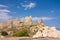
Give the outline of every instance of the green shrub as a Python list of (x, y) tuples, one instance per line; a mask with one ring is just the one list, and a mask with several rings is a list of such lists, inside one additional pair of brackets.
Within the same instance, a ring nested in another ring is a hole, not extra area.
[(9, 34), (5, 31), (2, 31), (1, 34), (3, 36), (7, 36)]
[(24, 29), (22, 30), (17, 32), (13, 34), (13, 36), (18, 37), (29, 36), (29, 34), (28, 30)]

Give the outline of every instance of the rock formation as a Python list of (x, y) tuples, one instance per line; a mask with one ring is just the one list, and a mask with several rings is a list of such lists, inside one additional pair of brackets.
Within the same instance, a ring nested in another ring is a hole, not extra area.
[(24, 25), (31, 25), (32, 23), (32, 17), (30, 16), (26, 17), (25, 17), (24, 21)]
[[(51, 37), (60, 38), (60, 31), (59, 31), (53, 26), (54, 27), (45, 26), (42, 21), (42, 19), (39, 19), (38, 22), (38, 28), (39, 28), (38, 32), (34, 35), (32, 36), (35, 37)], [(42, 32), (41, 33), (41, 31), (42, 31)]]
[(45, 30), (44, 29), (43, 19), (42, 21), (41, 17), (39, 20), (38, 18), (38, 26), (39, 26), (41, 31)]
[(39, 29), (38, 32), (32, 37), (53, 37), (58, 38), (58, 35), (60, 38), (60, 31), (56, 30), (56, 28), (55, 27), (51, 27), (45, 26), (43, 31), (41, 32)]
[(13, 26), (13, 20), (10, 20), (6, 23), (8, 24), (8, 28), (12, 28)]
[[(32, 17), (30, 16), (24, 18), (24, 21), (22, 23), (19, 18), (16, 18), (15, 20), (10, 20), (7, 22), (0, 23), (0, 30), (7, 31), (7, 30), (11, 31), (11, 28), (14, 28), (14, 30), (13, 31), (19, 30), (22, 29), (22, 27), (25, 27), (26, 26), (26, 28), (29, 28), (31, 32), (35, 32), (37, 34), (33, 35), (33, 37), (56, 37), (56, 38), (60, 38), (60, 31), (58, 30), (54, 26), (50, 27), (43, 24), (43, 20), (40, 18), (40, 19), (38, 19), (38, 24), (32, 24)], [(9, 34), (11, 34), (11, 32), (8, 32)], [(27, 27), (28, 25), (29, 27)], [(37, 32), (37, 33), (36, 32)]]
[(20, 22), (20, 20), (21, 19), (17, 18), (13, 21), (13, 25), (15, 26), (19, 26)]

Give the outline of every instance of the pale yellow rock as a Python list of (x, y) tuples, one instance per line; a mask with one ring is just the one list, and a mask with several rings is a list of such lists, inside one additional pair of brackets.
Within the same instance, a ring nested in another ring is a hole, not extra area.
[(42, 37), (42, 35), (41, 31), (38, 31), (34, 36), (33, 34), (33, 38), (38, 37)]
[(60, 30), (57, 30), (57, 38), (60, 38)]
[(24, 25), (31, 25), (32, 23), (32, 17), (30, 16), (26, 17), (25, 17), (24, 21)]
[(20, 24), (20, 20), (21, 19), (17, 18), (13, 21), (13, 25), (16, 26), (18, 26)]
[(41, 31), (45, 30), (44, 29), (43, 19), (42, 21), (41, 17), (39, 20), (38, 18), (38, 26), (39, 26)]
[(48, 29), (47, 25), (45, 28), (44, 26), (44, 29), (42, 33), (43, 35), (43, 37), (47, 37)]
[(56, 28), (55, 27), (51, 27), (45, 26), (43, 31), (41, 32), (42, 31), (38, 31), (35, 35), (35, 37), (42, 37), (40, 36), (45, 37), (49, 37), (60, 38), (60, 31), (56, 30)]

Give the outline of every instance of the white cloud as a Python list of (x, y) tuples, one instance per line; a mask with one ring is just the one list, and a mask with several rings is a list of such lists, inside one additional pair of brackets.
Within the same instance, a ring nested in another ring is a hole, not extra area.
[(33, 17), (32, 20), (35, 21), (39, 19), (40, 18), (42, 18), (44, 20), (53, 20), (55, 18), (47, 17)]
[(24, 10), (30, 9), (35, 7), (36, 5), (36, 3), (32, 3), (32, 2), (28, 4), (23, 4), (22, 2), (21, 6), (24, 7)]
[(10, 12), (9, 10), (5, 9), (0, 9), (0, 12), (5, 12), (3, 13)]
[(8, 14), (10, 11), (6, 9), (2, 9), (4, 10), (0, 9), (0, 21), (6, 21), (10, 19), (11, 18), (13, 17)]
[(10, 19), (12, 17), (10, 16), (9, 15), (5, 13), (1, 13), (0, 16), (0, 21), (6, 21)]
[(55, 18), (47, 17), (40, 17), (44, 20), (53, 20)]
[(8, 6), (0, 4), (0, 7), (8, 7)]
[(33, 17), (32, 20), (35, 21), (39, 19), (39, 17)]

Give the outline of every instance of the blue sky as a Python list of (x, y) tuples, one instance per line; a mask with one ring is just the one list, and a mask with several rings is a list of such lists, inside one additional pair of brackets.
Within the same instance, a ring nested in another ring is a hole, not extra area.
[(27, 16), (32, 16), (32, 20), (35, 22), (38, 18), (42, 18), (44, 22), (45, 25), (52, 26), (56, 26), (57, 29), (60, 29), (60, 0), (0, 0), (0, 21), (5, 21), (11, 19), (15, 19), (16, 17), (20, 17), (18, 18), (22, 19)]

